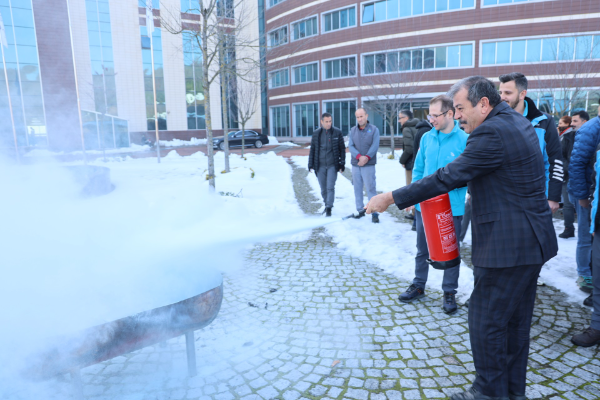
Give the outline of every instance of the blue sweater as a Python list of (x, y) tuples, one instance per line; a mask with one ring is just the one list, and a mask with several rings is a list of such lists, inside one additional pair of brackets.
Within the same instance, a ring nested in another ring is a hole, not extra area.
[[(415, 162), (412, 179), (413, 183), (425, 177), (434, 173), (439, 169), (444, 167), (458, 157), (465, 149), (468, 136), (460, 127), (458, 121), (455, 121), (453, 130), (448, 134), (442, 133), (434, 128), (422, 136), (420, 146)], [(464, 215), (465, 203), (465, 198), (468, 187), (464, 187), (449, 192), (453, 216), (460, 216)], [(416, 207), (420, 212), (420, 207), (417, 203)]]

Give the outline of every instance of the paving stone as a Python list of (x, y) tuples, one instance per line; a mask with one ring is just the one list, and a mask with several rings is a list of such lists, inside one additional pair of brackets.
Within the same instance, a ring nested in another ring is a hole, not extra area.
[[(135, 397), (181, 399), (209, 398), (214, 400), (275, 398), (285, 400), (315, 399), (384, 400), (429, 399), (444, 398), (469, 388), (475, 377), (475, 373), (468, 331), (467, 310), (461, 309), (452, 316), (445, 315), (439, 308), (440, 292), (428, 288), (428, 296), (409, 304), (401, 304), (397, 299), (398, 293), (411, 284), (385, 272), (377, 266), (348, 255), (334, 243), (323, 228), (316, 228), (307, 240), (258, 244), (244, 251), (244, 267), (224, 274), (224, 298), (219, 315), (209, 326), (195, 332), (198, 370), (197, 377), (186, 378), (186, 348), (183, 336), (169, 340), (166, 347), (153, 346), (82, 369), (82, 380), (90, 400), (123, 400)], [(539, 287), (531, 333), (531, 354), (529, 359), (527, 397), (531, 399), (600, 399), (600, 348), (576, 348), (569, 337), (589, 324), (590, 311), (568, 301), (561, 292), (550, 286)], [(293, 166), (293, 183), (299, 204), (307, 214), (316, 214), (321, 206), (306, 179), (308, 171)], [(401, 212), (390, 207), (390, 213), (398, 222), (396, 229), (410, 229)], [(470, 248), (464, 245), (461, 252), (468, 267)], [(57, 394), (66, 386), (64, 382), (54, 382)], [(408, 243), (406, 247), (407, 251), (414, 251), (414, 243)], [(66, 397), (57, 395), (56, 400)]]

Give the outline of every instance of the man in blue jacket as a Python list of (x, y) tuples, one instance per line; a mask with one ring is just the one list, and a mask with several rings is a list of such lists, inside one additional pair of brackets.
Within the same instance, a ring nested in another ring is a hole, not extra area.
[(557, 240), (546, 195), (546, 180), (543, 159), (536, 131), (529, 122), (502, 101), (494, 84), (482, 76), (474, 76), (458, 81), (449, 92), (462, 129), (469, 134), (464, 152), (456, 159), (434, 173), (402, 188), (373, 197), (367, 205), (367, 213), (384, 211), (393, 203), (402, 209), (439, 195), (468, 185), (472, 198), (472, 262), (474, 266), (474, 289), (470, 299), (469, 314), (469, 331), (476, 375), (473, 385), (468, 391), (452, 395), (451, 400), (525, 400), (526, 377), (531, 325), (537, 289), (536, 281), (543, 264), (556, 255), (558, 250)]
[[(590, 221), (590, 203), (588, 199), (590, 195), (591, 179), (593, 170), (592, 157), (596, 145), (595, 138), (587, 136), (583, 139), (578, 139), (580, 130), (590, 119), (589, 114), (583, 110), (572, 115), (571, 122), (571, 126), (575, 132), (574, 135), (574, 142), (569, 165), (569, 174), (572, 169), (571, 162), (575, 159), (575, 165), (574, 170), (577, 176), (574, 181), (570, 179), (567, 185), (571, 203), (574, 204), (577, 215), (577, 239), (576, 258), (578, 277), (577, 283), (580, 289), (587, 293), (591, 293), (593, 287), (592, 278), (591, 261), (592, 237), (589, 233)], [(579, 149), (575, 153), (575, 146), (579, 142)], [(587, 148), (590, 151), (582, 151)], [(584, 160), (588, 164), (583, 164)]]
[[(459, 126), (459, 122), (454, 120), (454, 111), (452, 99), (445, 95), (439, 95), (430, 101), (428, 118), (435, 127), (422, 136), (419, 150), (416, 157), (413, 169), (412, 182), (418, 181), (424, 177), (432, 174), (455, 159), (464, 151), (468, 136)], [(419, 205), (416, 205), (417, 254), (415, 258), (415, 278), (404, 294), (399, 296), (399, 300), (403, 302), (410, 302), (424, 296), (429, 268), (427, 261), (429, 255), (424, 227)], [(445, 270), (442, 284), (443, 296), (442, 308), (445, 313), (450, 314), (454, 313), (457, 309), (455, 298), (457, 291), (460, 266), (456, 266)], [(460, 236), (461, 223), (465, 207), (466, 186), (449, 192), (455, 229), (456, 237)]]
[(591, 211), (591, 226), (588, 233), (594, 234), (591, 252), (592, 264), (592, 279), (593, 287), (592, 294), (593, 312), (590, 327), (582, 332), (572, 337), (572, 342), (579, 346), (588, 347), (600, 343), (600, 220), (600, 214), (598, 213), (600, 169), (600, 157), (597, 153), (597, 149), (600, 143), (600, 115), (589, 121), (579, 128), (575, 137), (575, 141), (569, 167), (569, 192), (578, 200), (582, 209), (589, 209), (590, 203), (590, 186), (591, 176), (590, 165), (595, 155), (596, 180), (595, 191)]
[[(375, 168), (380, 139), (379, 129), (368, 121), (368, 114), (364, 108), (358, 108), (355, 113), (357, 125), (351, 128), (348, 146), (351, 154), (352, 176), (352, 181), (354, 188), (356, 206), (359, 214), (356, 218), (362, 218), (365, 214), (364, 205), (363, 184), (366, 189), (369, 200), (377, 194), (376, 189), (376, 181)], [(372, 223), (379, 223), (378, 213), (373, 213), (372, 218)]]

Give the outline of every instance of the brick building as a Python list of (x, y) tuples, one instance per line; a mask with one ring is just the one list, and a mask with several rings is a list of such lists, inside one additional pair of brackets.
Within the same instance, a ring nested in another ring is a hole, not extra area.
[[(353, 112), (358, 106), (374, 109), (373, 104), (389, 98), (390, 94), (403, 99), (401, 107), (410, 108), (419, 119), (427, 115), (428, 101), (434, 96), (446, 92), (454, 81), (472, 75), (482, 75), (497, 81), (500, 74), (518, 71), (528, 75), (530, 82), (529, 95), (542, 110), (559, 115), (582, 109), (593, 115), (597, 113), (600, 82), (600, 14), (597, 0), (388, 0), (358, 2), (349, 0), (267, 0), (264, 30), (268, 47), (266, 52), (269, 87), (267, 98), (270, 134), (278, 136), (308, 137), (318, 125), (318, 116), (325, 110), (333, 114), (334, 124), (346, 132), (355, 123)], [(368, 116), (384, 136), (391, 132), (381, 114), (371, 111)]]

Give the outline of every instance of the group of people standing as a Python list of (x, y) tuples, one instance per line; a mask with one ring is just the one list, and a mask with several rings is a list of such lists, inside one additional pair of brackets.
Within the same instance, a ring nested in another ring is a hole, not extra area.
[[(415, 225), (417, 233), (417, 254), (415, 260), (415, 278), (407, 290), (398, 297), (401, 302), (410, 302), (424, 296), (428, 273), (428, 252), (419, 203), (444, 193), (449, 193), (457, 237), (461, 234), (463, 216), (468, 205), (472, 216), (474, 287), (469, 304), (469, 329), (474, 362), (477, 376), (470, 390), (452, 396), (452, 400), (525, 400), (526, 377), (530, 328), (540, 272), (543, 265), (557, 254), (558, 246), (552, 218), (562, 198), (565, 208), (565, 230), (559, 237), (574, 237), (574, 215), (569, 216), (569, 202), (577, 213), (578, 229), (577, 266), (580, 288), (591, 286), (590, 302), (594, 305), (590, 327), (572, 337), (573, 344), (586, 347), (600, 344), (600, 234), (600, 214), (598, 210), (600, 175), (593, 172), (600, 168), (600, 116), (592, 119), (583, 111), (561, 119), (558, 132), (552, 116), (540, 111), (527, 95), (527, 79), (522, 73), (501, 75), (499, 88), (486, 78), (479, 76), (466, 78), (456, 83), (447, 94), (430, 100), (428, 120), (431, 127), (422, 134), (417, 128), (421, 121), (415, 120), (408, 110), (398, 113), (406, 143), (400, 161), (406, 171), (407, 185), (392, 192), (375, 195), (375, 167), (379, 135), (377, 128), (370, 124), (365, 109), (357, 109), (357, 126), (350, 131), (349, 145), (352, 161), (357, 210), (363, 211), (363, 183), (369, 198), (365, 213), (375, 216), (395, 203), (399, 209), (410, 211), (415, 207)], [(309, 168), (321, 174), (323, 155), (330, 150), (322, 142), (338, 137), (339, 157), (334, 172), (343, 171), (345, 149), (339, 145), (344, 136), (326, 124), (323, 117), (321, 130), (313, 138)], [(451, 314), (457, 310), (455, 296), (458, 286), (459, 266), (445, 270), (442, 284), (444, 312)], [(328, 180), (320, 177), (323, 198), (329, 211), (333, 205), (333, 196), (330, 203)], [(468, 190), (471, 198), (465, 203)]]

